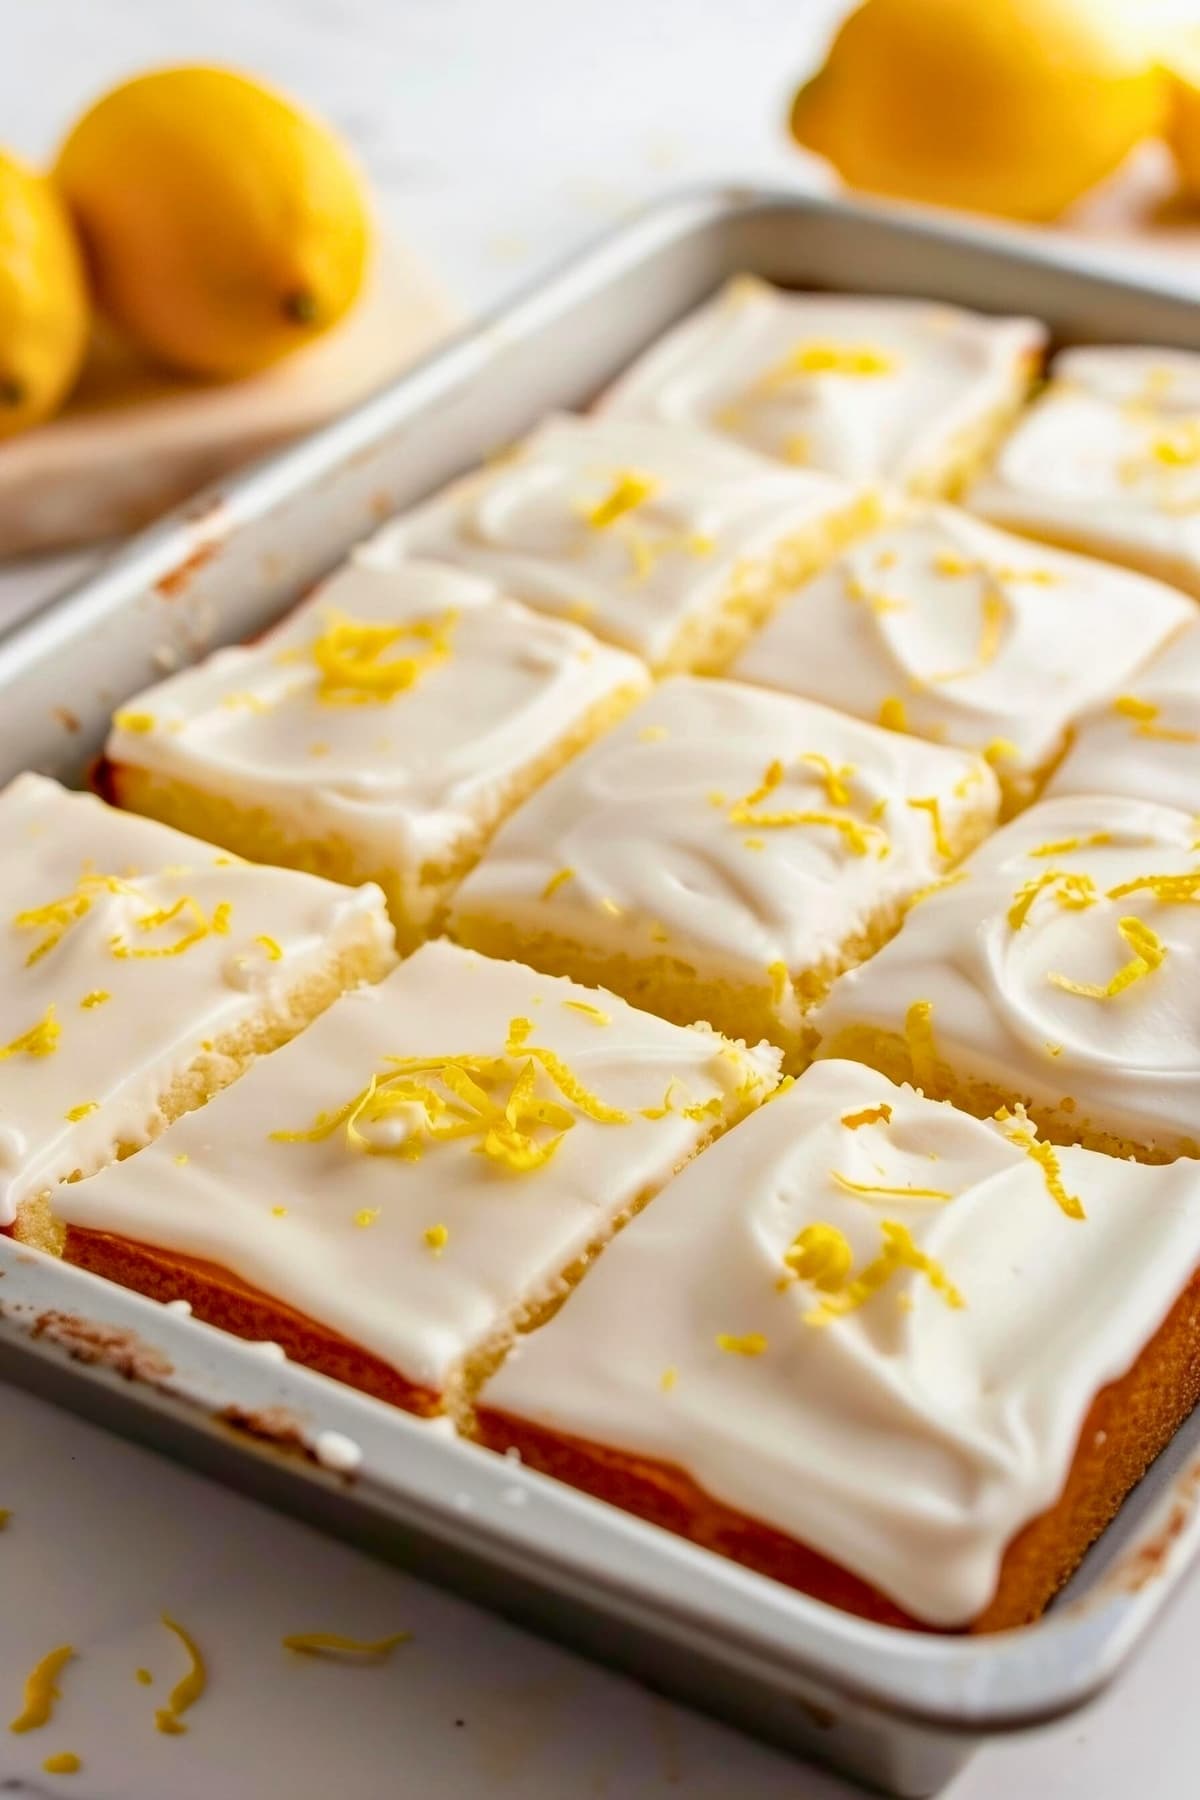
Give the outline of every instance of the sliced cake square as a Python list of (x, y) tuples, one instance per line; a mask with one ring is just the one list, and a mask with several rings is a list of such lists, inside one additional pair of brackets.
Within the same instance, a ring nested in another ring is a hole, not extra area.
[(647, 690), (650, 676), (634, 657), (598, 642), (579, 627), (535, 613), (499, 595), (491, 581), (426, 563), (388, 570), (350, 563), (263, 639), (224, 650), (144, 692), (116, 715), (107, 749), (107, 789), (122, 805), (203, 835), (247, 857), (314, 871), (350, 884), (373, 879), (385, 890), (403, 946), (412, 946), (432, 929), (446, 897), (506, 812)]
[(1200, 954), (1200, 850), (1194, 816), (1150, 802), (1084, 795), (1043, 800), (987, 841), (948, 882), (910, 911), (900, 932), (870, 964), (841, 978), (814, 1017), (823, 1055), (852, 1057), (982, 1116), (1020, 1104), (1051, 1139), (1153, 1162), (1200, 1154), (1200, 1008), (1196, 1001)]
[(947, 505), (923, 505), (854, 544), (796, 593), (743, 651), (730, 673), (741, 679), (793, 692), (892, 727), (984, 754), (997, 770), (1010, 812), (1029, 802), (1064, 750), (1073, 722), (1083, 710), (1126, 689), (1152, 654), (1196, 617), (1195, 604), (1176, 589), (1111, 565), (1028, 542)]
[(718, 669), (791, 590), (854, 532), (878, 517), (878, 503), (870, 492), (815, 472), (784, 470), (749, 451), (686, 427), (565, 415), (550, 418), (504, 459), (467, 476), (389, 525), (358, 552), (363, 560), (388, 566), (412, 556), (434, 557), (488, 576), (525, 604), (584, 623), (598, 636), (638, 654), (656, 669)]
[(855, 480), (883, 480), (929, 496), (952, 492), (978, 467), (1020, 404), (1039, 363), (1046, 336), (1044, 326), (1028, 318), (995, 318), (923, 300), (786, 291), (742, 275), (655, 344), (612, 387), (600, 405), (606, 416), (704, 427), (774, 459)]
[(1017, 1626), (1037, 1616), (1197, 1400), (1200, 1378), (1194, 1347), (1200, 1321), (1200, 1171), (1192, 1162), (1152, 1169), (1038, 1141), (1025, 1119), (981, 1122), (850, 1063), (823, 1062), (686, 1169), (614, 1244), (542, 1332), (522, 1342), (480, 1396), (477, 1428), (486, 1443), (834, 1605), (890, 1624), (984, 1631)]
[(379, 890), (370, 886), (353, 889), (281, 869), (256, 867), (153, 822), (114, 811), (94, 796), (68, 792), (50, 780), (26, 773), (0, 792), (0, 834), (6, 849), (0, 868), (0, 1228), (22, 1215), (28, 1236), (37, 1233), (47, 1189), (141, 1147), (167, 1123), (230, 1083), (254, 1057), (287, 1041), (347, 987), (377, 979), (395, 963), (393, 935)]
[(518, 1332), (533, 1328), (557, 1304), (599, 1246), (699, 1148), (762, 1100), (777, 1084), (778, 1053), (735, 1046), (710, 1032), (672, 1027), (612, 997), (437, 942), (425, 945), (379, 986), (349, 995), (300, 1038), (136, 1160), (55, 1194), (68, 1259), (161, 1299), (188, 1299), (196, 1315), (245, 1337), (274, 1340), (296, 1359), (418, 1413), (457, 1409)]
[(1071, 748), (1049, 785), (1049, 794), (1082, 793), (1119, 795), (1163, 803), (1200, 815), (1200, 622), (1198, 618), (1139, 670), (1126, 690), (1081, 720)]
[(808, 1041), (803, 1014), (840, 970), (876, 950), (897, 927), (906, 902), (971, 847), (994, 822), (999, 797), (993, 775), (981, 759), (888, 732), (809, 702), (732, 682), (675, 676), (515, 813), (455, 899), (449, 927), (458, 940), (491, 954), (517, 957), (545, 970), (604, 985), (652, 1011), (682, 1023), (702, 1019), (747, 1042), (768, 1036), (798, 1062)]
[(1049, 384), (1001, 446), (992, 465), (970, 489), (965, 504), (996, 522), (1045, 540), (1120, 562), (1175, 584), (1200, 598), (1200, 356), (1175, 351), (1122, 347), (1067, 349), (1054, 360)]

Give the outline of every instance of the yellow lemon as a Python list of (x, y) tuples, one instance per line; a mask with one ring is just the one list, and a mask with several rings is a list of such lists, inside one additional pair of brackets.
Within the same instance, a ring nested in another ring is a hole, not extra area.
[(1172, 48), (1167, 57), (1169, 80), (1169, 110), (1166, 132), (1184, 188), (1194, 196), (1200, 197), (1200, 33), (1187, 33)]
[(790, 126), (799, 143), (827, 157), (849, 184), (878, 192), (1031, 220), (1051, 219), (1118, 165), (1134, 145), (1160, 128), (1166, 94), (1150, 29), (1135, 6), (1116, 0), (867, 0), (842, 25), (821, 71), (796, 94)]
[(371, 240), (364, 184), (332, 131), (285, 99), (251, 80), (221, 68), (178, 67), (142, 75), (104, 96), (77, 124), (60, 150), (56, 174), (86, 245), (99, 305), (146, 353), (171, 367), (206, 376), (237, 376), (265, 366), (320, 334), (346, 313), (362, 285)]
[(82, 260), (69, 219), (51, 182), (11, 157), (0, 152), (0, 438), (10, 436), (53, 415), (77, 378), (86, 348), (89, 320), (89, 306)]

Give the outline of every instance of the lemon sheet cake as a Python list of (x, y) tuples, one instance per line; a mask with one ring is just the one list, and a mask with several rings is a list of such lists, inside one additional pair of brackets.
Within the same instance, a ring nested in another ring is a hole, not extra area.
[(1200, 621), (1199, 617), (1135, 675), (1129, 688), (1082, 719), (1072, 747), (1050, 783), (1049, 793), (1111, 794), (1160, 802), (1200, 815)]
[(994, 822), (999, 797), (994, 777), (982, 759), (882, 730), (813, 703), (732, 682), (680, 676), (672, 678), (514, 814), (456, 897), (449, 924), (454, 936), (478, 949), (607, 986), (637, 1004), (683, 1023), (700, 1018), (748, 1042), (768, 1036), (796, 1063), (807, 1045), (804, 1010), (841, 968), (876, 949), (896, 927), (906, 901), (973, 845)]
[(645, 692), (650, 678), (641, 663), (566, 621), (545, 617), (501, 596), (489, 580), (423, 562), (389, 570), (351, 563), (257, 643), (225, 649), (143, 693), (117, 714), (107, 749), (107, 784), (118, 801), (258, 859), (310, 869), (348, 883), (374, 878), (385, 890), (404, 946), (428, 933), (450, 888), (477, 856), (500, 818), (542, 779)]
[(1125, 564), (1170, 581), (1200, 598), (1200, 356), (1173, 351), (1120, 346), (1065, 350), (1053, 361), (1050, 383), (1001, 446), (993, 463), (968, 492), (967, 505), (999, 524)]
[(28, 1234), (38, 1232), (45, 1190), (143, 1145), (168, 1122), (231, 1081), (255, 1055), (285, 1042), (349, 985), (380, 977), (395, 961), (392, 932), (379, 890), (368, 886), (353, 890), (289, 871), (257, 868), (153, 822), (114, 811), (94, 796), (68, 792), (51, 780), (25, 773), (0, 793), (0, 830), (6, 848), (0, 873), (0, 958), (4, 967), (0, 1011), (0, 1227), (11, 1226), (20, 1211)]
[(531, 607), (580, 621), (603, 638), (640, 655), (655, 668), (718, 668), (791, 589), (853, 533), (876, 518), (879, 506), (872, 492), (816, 472), (784, 470), (749, 451), (680, 425), (553, 415), (501, 460), (476, 471), (384, 528), (359, 551), (363, 560), (388, 565), (412, 556), (435, 557), (486, 575)]
[(892, 727), (984, 754), (997, 770), (1010, 811), (1031, 799), (1065, 747), (1073, 721), (1081, 711), (1124, 690), (1157, 648), (1196, 619), (1195, 604), (1179, 591), (1132, 572), (1020, 539), (947, 505), (923, 504), (851, 546), (791, 598), (740, 655), (730, 674), (740, 679), (793, 692)]
[(986, 842), (948, 882), (910, 911), (900, 932), (870, 964), (840, 979), (814, 1018), (823, 1055), (854, 1057), (980, 1115), (1021, 1102), (1047, 1136), (1149, 1161), (1200, 1155), (1200, 1009), (1197, 1005), (1200, 929), (1200, 844), (1194, 815), (1146, 801), (1086, 795), (1042, 800)]
[(478, 1422), (485, 1441), (819, 1597), (888, 1623), (988, 1630), (1036, 1617), (1197, 1399), (1196, 1334), (1200, 1319), (1200, 1172), (1193, 1163), (1143, 1168), (1074, 1147), (1048, 1154), (1024, 1121), (982, 1122), (849, 1062), (820, 1064), (683, 1172), (608, 1250), (545, 1330), (523, 1343), (482, 1392)]
[(1029, 318), (995, 318), (923, 300), (786, 291), (742, 275), (648, 350), (607, 393), (600, 408), (607, 416), (703, 427), (792, 466), (823, 470), (848, 480), (881, 480), (930, 496), (947, 493), (976, 469), (1016, 410), (1039, 364), (1046, 337), (1044, 326)]
[(455, 1404), (503, 1352), (514, 1331), (536, 1325), (611, 1232), (707, 1141), (762, 1100), (777, 1085), (777, 1052), (733, 1046), (709, 1031), (677, 1028), (631, 1009), (617, 998), (433, 941), (377, 986), (346, 996), (307, 1032), (137, 1159), (60, 1193), (68, 1258), (155, 1295), (188, 1299), (197, 1315), (247, 1336), (274, 1339), (296, 1358), (426, 1414)]

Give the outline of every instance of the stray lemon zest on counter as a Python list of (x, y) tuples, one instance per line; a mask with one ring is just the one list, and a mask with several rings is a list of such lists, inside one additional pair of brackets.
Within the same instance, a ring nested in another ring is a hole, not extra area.
[(11, 1733), (20, 1734), (44, 1726), (51, 1718), (55, 1703), (60, 1697), (57, 1680), (63, 1668), (76, 1655), (71, 1645), (63, 1645), (47, 1653), (34, 1667), (25, 1679), (22, 1710), (9, 1726)]
[(844, 1191), (858, 1196), (920, 1200), (929, 1200), (943, 1202), (953, 1199), (954, 1195), (950, 1191), (913, 1187), (895, 1186), (884, 1184), (865, 1184), (854, 1181), (837, 1170), (830, 1170), (830, 1177), (836, 1186)]
[[(322, 677), (317, 693), (318, 701), (328, 705), (357, 705), (386, 703), (416, 684), (432, 667), (448, 658), (452, 650), (452, 635), (458, 620), (457, 612), (445, 611), (440, 617), (393, 624), (382, 624), (359, 620), (330, 608), (326, 630), (314, 640), (308, 650)], [(406, 638), (426, 646), (415, 654), (387, 658), (384, 653)]]
[(281, 945), (274, 937), (264, 934), (255, 936), (254, 942), (263, 948), (269, 960), (274, 961), (283, 960), (283, 951)]
[(883, 1244), (880, 1254), (851, 1279), (852, 1262), (840, 1271), (843, 1256), (839, 1249), (837, 1262), (829, 1264), (819, 1285), (827, 1296), (819, 1307), (804, 1315), (805, 1323), (821, 1326), (862, 1306), (901, 1269), (908, 1269), (923, 1276), (953, 1310), (964, 1308), (965, 1301), (939, 1264), (916, 1246), (908, 1229), (901, 1222), (884, 1220), (880, 1226)]
[(664, 1370), (660, 1378), (660, 1387), (663, 1392), (671, 1392), (678, 1383), (678, 1369), (672, 1364)]
[(6, 1508), (0, 1508), (0, 1532), (5, 1529), (13, 1516), (12, 1509)]
[(639, 741), (648, 743), (665, 740), (669, 735), (667, 727), (662, 725), (649, 725), (642, 728), (638, 734)]
[(140, 1667), (135, 1670), (135, 1678), (140, 1685), (147, 1686), (152, 1685), (154, 1678), (150, 1670), (144, 1667)]
[(1053, 1145), (1038, 1139), (1032, 1129), (1019, 1128), (1006, 1134), (1011, 1142), (1020, 1148), (1041, 1167), (1048, 1193), (1066, 1216), (1075, 1219), (1084, 1219), (1086, 1214), (1080, 1198), (1067, 1192), (1063, 1182), (1058, 1157)]
[(181, 1152), (176, 1154), (173, 1160), (177, 1165), (182, 1166), (186, 1165), (190, 1159), (187, 1152)]
[(582, 512), (587, 524), (597, 530), (605, 529), (641, 506), (658, 491), (659, 482), (653, 477), (631, 469), (616, 473), (610, 491), (598, 502)]
[(99, 1109), (99, 1103), (93, 1100), (81, 1103), (68, 1110), (64, 1116), (68, 1122), (77, 1122)]
[(1048, 842), (1031, 849), (1026, 853), (1028, 857), (1036, 859), (1067, 854), (1081, 849), (1112, 844), (1112, 834), (1107, 831), (1098, 831), (1085, 836), (1069, 838), (1053, 842)]
[(1135, 916), (1125, 916), (1118, 920), (1117, 928), (1120, 936), (1133, 953), (1132, 958), (1118, 970), (1106, 984), (1081, 983), (1059, 973), (1049, 972), (1047, 979), (1055, 987), (1077, 996), (1103, 1000), (1114, 998), (1131, 986), (1159, 969), (1167, 957), (1167, 948), (1150, 926)]
[(376, 1640), (359, 1640), (336, 1633), (318, 1632), (287, 1634), (281, 1640), (282, 1647), (297, 1654), (318, 1657), (331, 1657), (349, 1656), (381, 1660), (387, 1658), (398, 1645), (411, 1641), (413, 1633), (406, 1631), (398, 1632)]
[(272, 1216), (281, 1218), (287, 1216), (288, 1210), (286, 1207), (277, 1205), (271, 1208), (271, 1212)]
[(75, 1752), (66, 1751), (52, 1754), (43, 1760), (42, 1767), (44, 1772), (54, 1774), (66, 1774), (78, 1772), (83, 1767), (81, 1758)]
[(379, 1216), (381, 1208), (372, 1209), (362, 1208), (354, 1214), (354, 1226), (365, 1229), (373, 1225)]
[(155, 1725), (160, 1732), (170, 1735), (180, 1735), (189, 1728), (183, 1723), (181, 1715), (204, 1694), (207, 1678), (206, 1666), (201, 1651), (188, 1632), (168, 1615), (163, 1614), (162, 1624), (178, 1637), (190, 1659), (191, 1667), (171, 1691), (166, 1706), (155, 1711)]
[(728, 796), (723, 790), (709, 790), (707, 797), (709, 804), (718, 809), (722, 808), (727, 804)]
[(55, 1053), (61, 1033), (61, 1028), (56, 1020), (54, 1004), (50, 1003), (42, 1017), (36, 1024), (4, 1046), (0, 1048), (0, 1061), (22, 1054), (40, 1058)]
[(436, 1255), (442, 1251), (449, 1240), (449, 1231), (446, 1225), (440, 1223), (426, 1227), (422, 1235), (424, 1244)]
[(611, 1015), (591, 1003), (573, 1000), (566, 1000), (561, 1003), (565, 1008), (576, 1012), (589, 1019), (598, 1026), (608, 1026), (611, 1022)]
[(90, 1009), (103, 1004), (112, 998), (111, 992), (107, 990), (92, 990), (83, 996), (78, 1004), (84, 1009)]
[(904, 1036), (910, 1060), (914, 1085), (926, 1090), (937, 1085), (937, 1057), (933, 1026), (933, 1003), (927, 1000), (920, 1000), (912, 1003), (907, 1010), (904, 1025)]
[(764, 1353), (769, 1346), (764, 1334), (753, 1332), (742, 1335), (721, 1333), (716, 1336), (717, 1347), (724, 1352), (745, 1357), (755, 1357)]
[(926, 812), (930, 818), (935, 850), (940, 857), (949, 858), (953, 853), (952, 848), (946, 836), (941, 814), (940, 800), (935, 796), (909, 798), (906, 803), (910, 809)]
[(1062, 1043), (1046, 1041), (1044, 1047), (1048, 1055), (1052, 1057), (1056, 1057), (1062, 1054), (1064, 1047)]
[(116, 728), (133, 734), (146, 734), (154, 730), (157, 721), (152, 713), (141, 711), (121, 710), (114, 715), (113, 723)]
[(842, 1115), (840, 1123), (848, 1130), (856, 1130), (864, 1126), (875, 1123), (890, 1123), (892, 1116), (892, 1106), (886, 1102)]
[(546, 883), (539, 897), (544, 901), (551, 899), (558, 890), (575, 876), (575, 870), (571, 867), (563, 867), (553, 874)]

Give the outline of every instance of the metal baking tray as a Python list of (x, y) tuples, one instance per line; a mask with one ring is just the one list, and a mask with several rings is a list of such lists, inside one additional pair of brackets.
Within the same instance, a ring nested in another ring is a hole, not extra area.
[[(1063, 1716), (1099, 1692), (1127, 1660), (1200, 1548), (1200, 1413), (1183, 1429), (1043, 1621), (983, 1640), (903, 1633), (844, 1615), (416, 1419), (0, 1237), (0, 1374), (556, 1636), (775, 1741), (823, 1757), (899, 1796), (932, 1794), (986, 1736)], [(154, 677), (270, 623), (375, 524), (526, 430), (547, 408), (580, 406), (661, 331), (741, 269), (789, 285), (918, 295), (1046, 319), (1059, 342), (1131, 340), (1200, 350), (1200, 309), (1182, 290), (1036, 238), (794, 194), (739, 190), (693, 192), (660, 204), (607, 237), (344, 419), (174, 513), (38, 618), (0, 637), (0, 780), (29, 765), (74, 781), (100, 746), (111, 710)], [(362, 1452), (349, 1470), (346, 1437)]]

